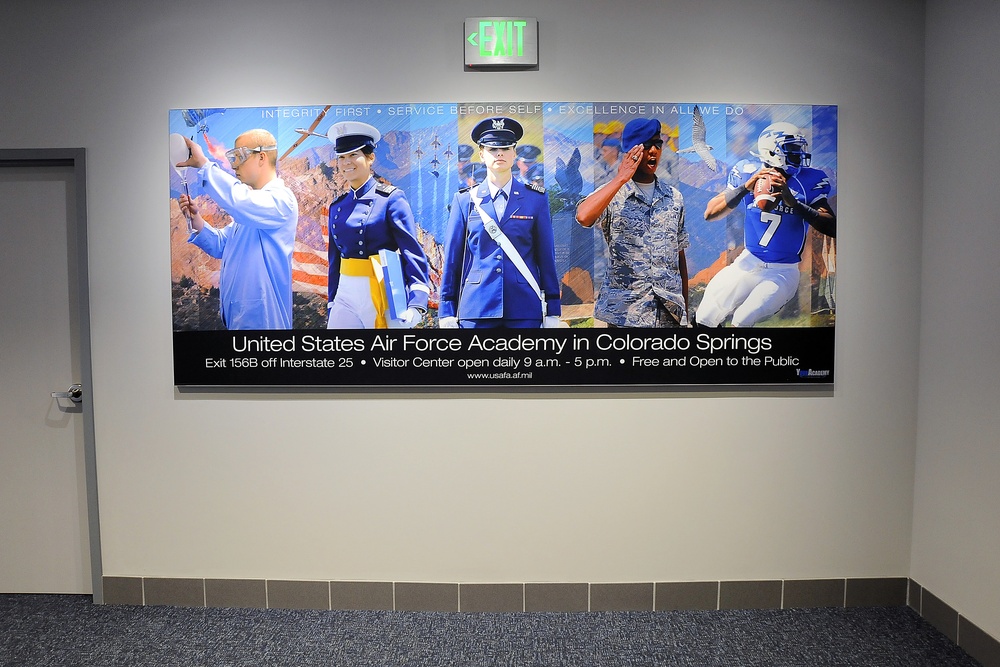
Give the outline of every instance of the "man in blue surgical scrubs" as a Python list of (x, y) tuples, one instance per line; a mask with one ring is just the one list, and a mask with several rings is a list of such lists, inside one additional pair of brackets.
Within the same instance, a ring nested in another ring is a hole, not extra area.
[(275, 137), (264, 129), (254, 129), (241, 134), (226, 155), (235, 173), (235, 177), (207, 158), (198, 143), (186, 139), (191, 156), (177, 167), (195, 167), (204, 192), (232, 217), (232, 222), (219, 229), (205, 223), (193, 200), (186, 195), (180, 195), (181, 210), (192, 220), (192, 233), (188, 240), (211, 256), (222, 260), (219, 283), (221, 315), (227, 329), (290, 329), (292, 325), (291, 263), (298, 216), (298, 204), (292, 192), (276, 174), (277, 148)]

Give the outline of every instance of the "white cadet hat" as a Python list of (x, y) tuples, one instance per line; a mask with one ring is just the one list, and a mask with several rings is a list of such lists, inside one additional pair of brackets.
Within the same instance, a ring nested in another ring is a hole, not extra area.
[(381, 138), (380, 132), (374, 126), (358, 121), (343, 121), (333, 125), (327, 133), (328, 139), (335, 144), (335, 151), (338, 156), (367, 147), (374, 149), (375, 145)]

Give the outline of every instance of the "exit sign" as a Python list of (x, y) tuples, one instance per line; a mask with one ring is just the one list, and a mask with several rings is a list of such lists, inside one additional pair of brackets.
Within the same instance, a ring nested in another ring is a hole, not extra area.
[(480, 17), (466, 19), (464, 25), (465, 55), (465, 70), (517, 70), (538, 68), (538, 19), (515, 17)]

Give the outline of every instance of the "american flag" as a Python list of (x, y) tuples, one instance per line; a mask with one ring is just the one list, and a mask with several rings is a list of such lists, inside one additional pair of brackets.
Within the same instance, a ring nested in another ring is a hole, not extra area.
[(319, 250), (299, 240), (295, 240), (292, 262), (292, 275), (293, 291), (304, 292), (326, 295), (328, 287), (328, 260), (325, 248), (328, 247), (328, 236), (327, 225), (322, 225), (323, 250)]

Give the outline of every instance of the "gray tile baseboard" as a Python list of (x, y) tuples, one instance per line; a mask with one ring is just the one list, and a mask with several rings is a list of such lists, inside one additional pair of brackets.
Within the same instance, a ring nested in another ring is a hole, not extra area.
[(959, 645), (970, 655), (981, 663), (985, 667), (1000, 667), (1000, 642), (963, 617), (959, 616)]
[(141, 606), (145, 604), (143, 578), (133, 577), (114, 577), (104, 576), (102, 582), (105, 604), (130, 605)]
[(335, 610), (368, 610), (391, 611), (395, 609), (394, 587), (391, 582), (330, 581), (331, 591), (331, 607)]
[(205, 579), (205, 607), (247, 608), (267, 608), (267, 588), (265, 580), (251, 580)]
[(186, 578), (143, 578), (142, 583), (144, 605), (194, 607), (205, 607), (205, 583), (204, 579)]
[(817, 607), (908, 606), (986, 667), (1000, 667), (1000, 642), (916, 582), (906, 577), (735, 581), (592, 583), (575, 582), (467, 583), (243, 580), (108, 576), (102, 579), (105, 605), (158, 605), (181, 606), (468, 612), (574, 612), (808, 608)]
[(747, 608), (762, 609), (861, 606), (900, 606), (908, 603), (906, 578), (737, 581), (595, 583), (577, 582), (479, 583), (321, 581), (192, 579), (190, 578), (104, 577), (105, 604), (362, 610), (503, 612), (508, 611), (558, 611), (562, 612), (704, 610)]
[(401, 583), (397, 582), (394, 586), (395, 609), (401, 611), (416, 611), (455, 612), (459, 611), (459, 585), (446, 583), (406, 582)]
[(654, 588), (654, 611), (663, 611), (718, 610), (720, 582), (714, 581), (703, 581), (701, 582), (665, 582), (657, 583)]
[(487, 612), (492, 613), (525, 611), (524, 584), (500, 584), (474, 583), (472, 584), (459, 584), (459, 610), (463, 612)]
[(1000, 667), (1000, 641), (985, 632), (941, 599), (911, 579), (908, 582), (908, 605), (929, 623), (949, 638), (985, 667)]
[(847, 579), (818, 579), (816, 580), (788, 580), (784, 582), (782, 602), (782, 607), (787, 609), (792, 608), (841, 607), (846, 606), (846, 599)]
[(266, 580), (267, 608), (326, 610), (331, 610), (330, 587), (330, 582), (322, 581), (306, 581)]
[(781, 609), (783, 584), (782, 580), (763, 580), (761, 581), (724, 581), (720, 583), (719, 608), (728, 610), (747, 609)]
[(654, 607), (654, 583), (592, 583), (590, 587), (590, 611), (652, 611)]
[(590, 585), (585, 583), (526, 583), (525, 588), (525, 611), (534, 612), (585, 612), (590, 610)]
[(895, 605), (902, 606), (906, 604), (907, 592), (907, 577), (891, 578), (848, 579), (846, 583), (845, 606), (850, 607), (861, 607)]

